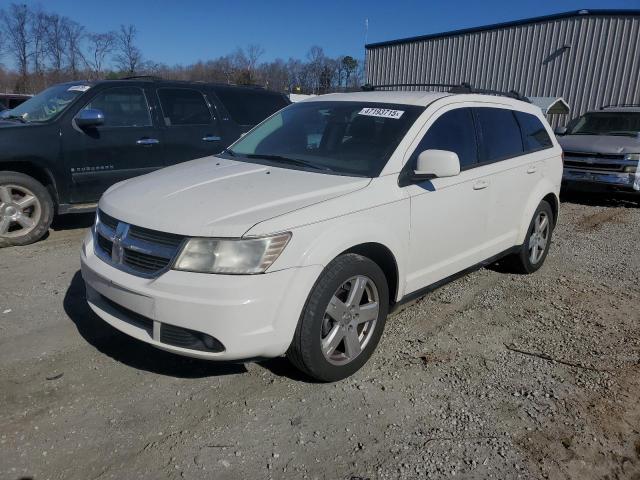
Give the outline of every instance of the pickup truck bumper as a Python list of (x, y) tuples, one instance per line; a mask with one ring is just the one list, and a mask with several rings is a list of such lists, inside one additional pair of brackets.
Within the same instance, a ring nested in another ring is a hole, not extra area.
[(604, 189), (612, 189), (630, 192), (640, 193), (634, 190), (635, 173), (612, 172), (600, 171), (594, 171), (579, 169), (574, 169), (565, 167), (563, 173), (563, 184), (572, 187), (588, 187)]

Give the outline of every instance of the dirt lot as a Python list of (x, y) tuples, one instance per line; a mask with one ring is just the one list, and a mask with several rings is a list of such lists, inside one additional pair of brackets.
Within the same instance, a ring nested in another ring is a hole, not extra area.
[(636, 203), (620, 201), (585, 204), (585, 197), (562, 203), (560, 221), (546, 266), (534, 276), (516, 276), (487, 268), (448, 285), (392, 317), (376, 355), (354, 378), (335, 384), (314, 384), (299, 375), (282, 358), (258, 364), (224, 365), (191, 360), (164, 353), (130, 339), (101, 322), (86, 306), (78, 259), (79, 244), (90, 217), (67, 219), (44, 241), (29, 247), (0, 250), (0, 477), (46, 479), (168, 478), (263, 479), (467, 478), (640, 479), (640, 209)]

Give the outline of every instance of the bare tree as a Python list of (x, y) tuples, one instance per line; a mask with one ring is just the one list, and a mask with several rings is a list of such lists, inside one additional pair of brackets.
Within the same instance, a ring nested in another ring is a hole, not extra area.
[(46, 20), (45, 31), (46, 35), (44, 48), (52, 69), (57, 76), (63, 69), (64, 65), (65, 53), (67, 49), (67, 37), (65, 34), (65, 26), (67, 19), (56, 14), (51, 14), (46, 16)]
[(132, 75), (136, 73), (142, 63), (142, 54), (138, 47), (135, 44), (137, 33), (137, 31), (134, 25), (125, 26), (121, 25), (120, 30), (116, 35), (116, 45), (118, 53), (115, 58), (117, 66), (122, 70)]
[(248, 65), (248, 69), (252, 72), (254, 72), (258, 64), (259, 59), (264, 55), (265, 51), (260, 45), (256, 44), (251, 44), (247, 46), (246, 54)]
[(95, 78), (99, 78), (103, 71), (107, 57), (114, 51), (116, 44), (116, 34), (113, 32), (106, 32), (108, 33), (91, 34), (87, 35), (87, 43), (88, 41), (87, 53), (85, 60), (87, 64), (92, 71)]
[(38, 9), (39, 10), (30, 12), (29, 33), (32, 49), (29, 55), (33, 63), (33, 69), (35, 74), (42, 77), (45, 69), (45, 46), (47, 25), (48, 21), (47, 16), (43, 11)]
[(74, 79), (76, 77), (81, 66), (85, 61), (81, 47), (82, 42), (85, 37), (84, 27), (73, 21), (67, 20), (63, 26), (63, 33), (66, 45), (65, 55), (68, 68)]
[(7, 39), (7, 44), (10, 55), (14, 58), (18, 71), (20, 79), (17, 86), (17, 90), (25, 92), (28, 91), (29, 57), (30, 40), (29, 35), (29, 10), (27, 6), (11, 3), (7, 11), (2, 11), (2, 21)]

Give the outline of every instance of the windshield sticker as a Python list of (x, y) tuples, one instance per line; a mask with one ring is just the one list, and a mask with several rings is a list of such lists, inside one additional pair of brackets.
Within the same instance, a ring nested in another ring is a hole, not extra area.
[(400, 119), (404, 112), (405, 111), (388, 109), (379, 108), (375, 108), (367, 107), (369, 108), (364, 108), (357, 114), (362, 115), (385, 118)]
[(68, 91), (72, 92), (74, 91), (81, 92), (85, 92), (90, 89), (90, 86), (86, 85), (78, 85), (74, 86), (70, 86), (72, 87), (68, 88)]

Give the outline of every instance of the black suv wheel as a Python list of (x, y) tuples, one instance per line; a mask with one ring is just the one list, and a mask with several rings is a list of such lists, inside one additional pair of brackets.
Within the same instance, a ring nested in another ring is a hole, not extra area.
[(46, 234), (53, 218), (54, 208), (51, 196), (45, 187), (33, 178), (21, 173), (13, 172), (0, 172), (0, 247), (26, 245), (37, 241)]

